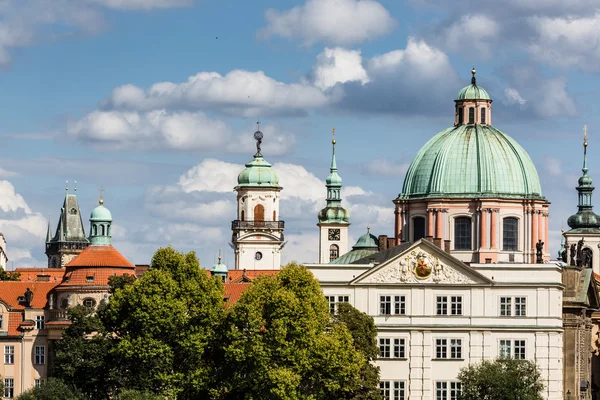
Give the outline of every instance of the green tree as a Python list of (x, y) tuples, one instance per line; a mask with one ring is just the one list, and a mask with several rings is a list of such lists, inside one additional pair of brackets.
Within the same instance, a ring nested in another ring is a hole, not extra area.
[(352, 336), (345, 324), (332, 320), (328, 310), (328, 306), (317, 281), (306, 268), (290, 263), (274, 276), (257, 278), (231, 309), (223, 329), (221, 361), (218, 372), (222, 386), (217, 389), (218, 397), (224, 399), (309, 399), (352, 399), (360, 388), (360, 371), (368, 364), (368, 358), (354, 347)]
[(0, 268), (0, 281), (19, 281), (20, 279), (20, 273), (18, 272), (10, 272), (6, 271), (2, 268)]
[(17, 400), (84, 400), (85, 398), (69, 385), (59, 379), (53, 378), (49, 378), (38, 387), (36, 387), (24, 392), (15, 399)]
[(377, 357), (379, 351), (376, 340), (377, 336), (377, 330), (373, 318), (366, 314), (358, 310), (346, 302), (337, 303), (337, 311), (333, 319), (338, 323), (343, 323), (349, 330), (352, 337), (355, 348), (362, 353), (365, 358), (369, 361), (360, 372), (360, 377), (359, 388), (352, 399), (361, 400), (381, 400), (381, 393), (379, 387), (379, 368), (372, 363)]
[(113, 341), (107, 338), (107, 333), (98, 314), (102, 314), (104, 305), (100, 305), (98, 311), (79, 305), (69, 309), (69, 316), (71, 324), (64, 332), (61, 340), (56, 341), (54, 365), (52, 371), (52, 375), (62, 378), (66, 384), (76, 387), (89, 398), (96, 399), (104, 399), (109, 397), (119, 385), (119, 376), (113, 367), (114, 361), (110, 358), (110, 354)]
[(121, 391), (115, 400), (164, 400), (164, 397), (146, 391), (130, 390), (129, 389)]
[(120, 371), (124, 388), (150, 391), (170, 398), (187, 399), (207, 398), (207, 393), (213, 381), (211, 352), (217, 327), (221, 325), (225, 310), (223, 302), (224, 293), (222, 282), (209, 276), (201, 267), (194, 253), (183, 254), (170, 247), (157, 250), (152, 260), (152, 269), (135, 282), (115, 291), (102, 317), (106, 327), (113, 337), (114, 345), (111, 349), (111, 355), (115, 357), (115, 364)]
[(542, 392), (544, 387), (538, 367), (534, 361), (508, 358), (494, 360), (485, 360), (477, 364), (471, 364), (461, 369), (458, 378), (462, 383), (462, 400), (542, 400)]
[(124, 288), (125, 286), (133, 283), (137, 279), (135, 275), (127, 274), (122, 275), (111, 275), (108, 281), (109, 287), (109, 291), (112, 295), (117, 290)]

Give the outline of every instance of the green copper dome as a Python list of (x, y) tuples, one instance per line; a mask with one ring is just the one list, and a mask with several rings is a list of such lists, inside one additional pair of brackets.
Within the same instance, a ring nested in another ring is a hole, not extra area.
[(238, 187), (257, 187), (264, 188), (266, 187), (281, 188), (278, 183), (278, 178), (270, 163), (265, 160), (259, 152), (254, 157), (254, 159), (245, 165), (245, 169), (238, 175)]
[(211, 275), (215, 276), (224, 277), (226, 278), (228, 273), (228, 269), (226, 265), (221, 262), (221, 258), (219, 255), (218, 263), (212, 266), (211, 271)]
[(471, 72), (472, 74), (471, 84), (467, 86), (460, 90), (455, 100), (455, 101), (470, 100), (486, 100), (491, 101), (490, 97), (486, 90), (476, 84), (476, 80), (475, 76), (476, 70), (473, 68)]
[(374, 235), (370, 234), (370, 230), (369, 227), (367, 233), (361, 236), (353, 247), (351, 251), (334, 260), (329, 263), (332, 264), (350, 264), (358, 260), (369, 256), (378, 252), (379, 251), (378, 240)]
[(318, 217), (319, 222), (324, 223), (330, 223), (349, 224), (349, 212), (342, 207), (326, 207), (319, 212)]
[(374, 235), (370, 234), (370, 229), (368, 229), (367, 233), (366, 233), (360, 237), (359, 238), (357, 242), (353, 247), (353, 249), (378, 249), (378, 239)]
[(398, 198), (434, 198), (443, 197), (466, 198), (493, 197), (514, 198), (532, 198), (543, 199), (540, 182), (535, 166), (526, 151), (511, 137), (490, 125), (460, 125), (443, 130), (426, 143), (413, 160), (406, 174), (402, 191)]
[(90, 217), (90, 221), (102, 221), (107, 222), (112, 221), (112, 217), (111, 213), (107, 208), (103, 206), (103, 203), (101, 203), (91, 212)]

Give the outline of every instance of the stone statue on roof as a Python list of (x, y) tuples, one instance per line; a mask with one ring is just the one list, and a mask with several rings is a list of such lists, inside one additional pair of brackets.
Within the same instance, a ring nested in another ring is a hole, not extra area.
[(543, 253), (544, 243), (542, 240), (538, 240), (538, 241), (536, 244), (536, 263), (541, 264), (543, 263)]
[(582, 239), (577, 242), (577, 250), (576, 254), (577, 260), (577, 265), (579, 268), (583, 268), (583, 256), (582, 252), (584, 241), (583, 237)]
[(28, 308), (30, 308), (32, 303), (33, 295), (33, 293), (30, 288), (27, 288), (26, 292), (24, 294), (24, 298), (25, 306)]
[(570, 245), (570, 261), (569, 265), (571, 266), (575, 266), (576, 246), (574, 243)]

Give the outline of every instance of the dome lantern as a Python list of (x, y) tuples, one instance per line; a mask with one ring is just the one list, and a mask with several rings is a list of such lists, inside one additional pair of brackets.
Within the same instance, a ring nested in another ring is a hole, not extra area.
[(104, 203), (102, 196), (103, 189), (101, 186), (99, 204), (90, 214), (90, 241), (92, 245), (111, 245), (111, 234), (112, 216), (110, 211), (103, 205)]
[(466, 124), (472, 125), (477, 124), (486, 125), (491, 124), (491, 105), (492, 101), (486, 90), (476, 84), (476, 71), (474, 67), (471, 71), (472, 75), (471, 84), (460, 90), (455, 100), (455, 126)]

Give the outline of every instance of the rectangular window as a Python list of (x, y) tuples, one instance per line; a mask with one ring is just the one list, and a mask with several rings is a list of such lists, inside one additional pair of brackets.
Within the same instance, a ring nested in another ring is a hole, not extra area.
[(14, 379), (12, 378), (5, 378), (4, 381), (4, 397), (7, 398), (13, 398), (14, 396)]
[(480, 112), (481, 116), (481, 124), (486, 124), (486, 108), (481, 108)]
[(382, 358), (390, 358), (391, 356), (390, 349), (391, 351), (391, 339), (387, 338), (380, 338), (379, 341), (379, 357)]
[(34, 379), (34, 387), (36, 387), (36, 388), (41, 386), (41, 379)]
[(447, 296), (437, 296), (436, 301), (436, 314), (439, 315), (447, 315), (448, 307), (448, 300)]
[(39, 315), (37, 316), (36, 317), (36, 329), (40, 330), (43, 329), (44, 329), (45, 323), (45, 318), (43, 315)]
[(380, 387), (381, 395), (384, 400), (405, 400), (405, 381), (380, 381)]
[(394, 299), (394, 313), (397, 315), (405, 315), (406, 313), (406, 297), (404, 296), (395, 296)]
[(45, 364), (45, 347), (43, 346), (35, 346), (34, 353), (34, 364), (38, 365), (42, 365)]
[(469, 110), (469, 124), (474, 124), (475, 122), (475, 109), (474, 107), (470, 107)]
[(325, 296), (327, 301), (329, 305), (329, 312), (332, 314), (336, 313), (335, 312), (335, 296)]
[(518, 219), (513, 217), (508, 217), (503, 219), (503, 251), (518, 251)]
[(436, 358), (439, 359), (446, 359), (447, 357), (447, 339), (436, 339)]
[(458, 108), (458, 124), (461, 125), (462, 125), (464, 121), (464, 117), (463, 108)]
[(3, 315), (0, 314), (0, 330), (3, 330), (4, 325), (3, 324)]
[(405, 358), (405, 339), (401, 338), (398, 338), (394, 339), (394, 358)]
[(472, 227), (471, 218), (465, 217), (456, 217), (454, 223), (454, 250), (471, 250), (472, 242), (472, 230), (471, 232)]
[(345, 302), (345, 303), (349, 303), (349, 296), (340, 295), (339, 297), (338, 295), (338, 303)]
[(450, 342), (450, 358), (453, 359), (462, 359), (462, 340), (460, 339), (451, 339)]
[(500, 316), (511, 316), (512, 306), (511, 307), (512, 302), (512, 298), (510, 297), (501, 297), (500, 300)]
[(514, 343), (514, 358), (517, 359), (525, 359), (526, 350), (525, 345), (525, 340), (515, 340)]
[(380, 296), (380, 314), (383, 315), (391, 315), (392, 306), (391, 297), (392, 296)]
[(451, 315), (462, 315), (462, 296), (451, 296)]
[(507, 358), (512, 357), (512, 341), (510, 340), (500, 340), (499, 345), (499, 356), (503, 358)]
[(526, 316), (526, 298), (524, 297), (515, 297), (514, 301), (515, 307), (515, 316), (519, 316), (523, 317)]
[(461, 382), (436, 382), (436, 400), (459, 400), (461, 393)]
[(14, 364), (14, 346), (12, 345), (8, 346), (4, 346), (4, 364)]

